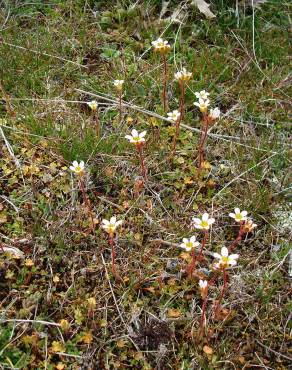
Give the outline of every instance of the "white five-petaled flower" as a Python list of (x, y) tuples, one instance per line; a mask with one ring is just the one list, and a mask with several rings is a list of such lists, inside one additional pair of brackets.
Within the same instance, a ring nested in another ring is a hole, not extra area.
[(198, 246), (199, 246), (199, 242), (196, 241), (196, 237), (194, 236), (193, 235), (190, 239), (184, 238), (183, 239), (183, 243), (180, 244), (180, 247), (184, 249), (188, 252), (192, 250), (194, 248)]
[(210, 95), (209, 93), (204, 90), (199, 91), (201, 92), (195, 92), (195, 96), (199, 99), (207, 100), (209, 95)]
[(190, 80), (192, 76), (192, 73), (187, 71), (186, 68), (182, 68), (182, 70), (175, 73), (174, 77), (176, 77), (174, 78), (180, 82), (186, 82)]
[(113, 83), (117, 90), (121, 91), (123, 87), (124, 81), (125, 80), (114, 80)]
[(244, 210), (242, 211), (241, 212), (239, 208), (235, 208), (234, 211), (234, 213), (229, 213), (229, 216), (235, 220), (237, 222), (246, 221), (247, 219), (247, 211)]
[(73, 162), (71, 167), (70, 165), (70, 170), (74, 172), (77, 175), (82, 175), (84, 172), (85, 166), (84, 161), (80, 161), (80, 162), (79, 164), (76, 160), (74, 161)]
[(193, 219), (193, 223), (195, 228), (200, 229), (209, 230), (211, 224), (212, 225), (215, 221), (215, 219), (213, 218), (209, 218), (209, 214), (208, 213), (204, 213), (201, 218), (198, 218), (194, 217)]
[(121, 220), (117, 221), (117, 220), (116, 216), (112, 216), (109, 221), (105, 219), (102, 220), (102, 226), (101, 226), (108, 234), (113, 235), (115, 232), (117, 227), (119, 226), (124, 222)]
[(233, 254), (229, 255), (228, 249), (226, 247), (222, 247), (221, 250), (221, 254), (217, 253), (215, 253), (213, 254), (215, 258), (218, 258), (219, 260), (218, 262), (214, 264), (215, 269), (226, 268), (230, 266), (234, 266), (237, 264), (237, 260), (239, 257), (239, 255), (237, 254)]
[(198, 107), (202, 113), (205, 113), (206, 112), (208, 107), (210, 103), (210, 100), (209, 99), (205, 99), (199, 98), (199, 102), (194, 102), (194, 105)]
[(244, 224), (243, 226), (243, 230), (245, 233), (249, 233), (250, 232), (255, 228), (257, 227), (257, 224), (254, 223), (252, 219), (247, 219)]
[(141, 144), (145, 142), (145, 138), (144, 138), (147, 132), (145, 131), (144, 131), (140, 133), (135, 129), (133, 129), (131, 133), (133, 135), (127, 135), (124, 137), (130, 141), (130, 143), (137, 144), (135, 145)]
[(213, 120), (215, 120), (219, 118), (221, 113), (219, 108), (217, 107), (213, 108), (215, 109), (210, 109), (209, 118)]
[(87, 102), (87, 104), (90, 108), (92, 111), (96, 111), (98, 106), (97, 102), (96, 100), (92, 100), (94, 101)]
[(151, 43), (153, 46), (155, 51), (162, 53), (167, 53), (171, 48), (167, 40), (163, 40), (162, 38), (158, 38), (157, 40), (151, 42)]
[(178, 110), (174, 110), (174, 111), (167, 113), (168, 118), (167, 116), (168, 121), (173, 122), (177, 122), (180, 117), (181, 114), (180, 113)]

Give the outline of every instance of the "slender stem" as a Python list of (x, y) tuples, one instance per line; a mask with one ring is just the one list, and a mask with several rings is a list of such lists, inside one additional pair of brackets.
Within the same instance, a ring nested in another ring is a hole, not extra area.
[(195, 268), (196, 263), (196, 259), (195, 248), (193, 248), (192, 251), (192, 260), (189, 266), (188, 270), (188, 274), (189, 280), (192, 276)]
[(198, 155), (198, 172), (200, 173), (204, 159), (205, 149), (205, 143), (207, 136), (208, 129), (209, 123), (208, 117), (204, 114), (203, 119), (203, 128), (201, 132), (200, 143), (199, 142)]
[(116, 275), (116, 268), (115, 263), (116, 255), (115, 246), (113, 238), (113, 235), (111, 234), (109, 234), (109, 244), (111, 248), (111, 255), (112, 267), (112, 271), (113, 275)]
[(208, 294), (207, 293), (203, 301), (202, 310), (202, 314), (200, 322), (200, 327), (201, 335), (205, 334), (204, 333), (204, 330), (206, 322), (206, 310), (208, 298)]
[(177, 140), (179, 135), (180, 129), (180, 124), (183, 119), (185, 110), (184, 104), (185, 106), (185, 99), (184, 101), (185, 95), (185, 88), (183, 80), (179, 85), (180, 87), (180, 115), (176, 122), (175, 123), (175, 134), (173, 140), (173, 144), (171, 157), (172, 159), (174, 155), (176, 150)]
[(141, 167), (142, 176), (145, 182), (147, 182), (147, 172), (144, 160), (144, 158), (142, 146), (140, 143), (138, 146), (137, 144), (137, 149), (139, 154)]
[(215, 318), (218, 315), (222, 300), (224, 296), (227, 286), (227, 280), (228, 276), (226, 270), (226, 268), (223, 268), (223, 284), (221, 292), (219, 299), (216, 304), (215, 309)]
[(163, 61), (163, 107), (165, 112), (166, 112), (168, 108), (167, 95), (167, 78), (168, 72), (166, 56), (165, 54), (162, 55)]
[(99, 137), (100, 135), (100, 125), (99, 120), (98, 113), (97, 111), (93, 113), (93, 120), (95, 124), (96, 136)]
[(208, 232), (209, 231), (205, 230), (204, 237), (201, 244), (201, 248), (198, 256), (198, 260), (200, 260), (202, 258), (202, 254), (205, 246), (208, 239)]
[(229, 247), (228, 250), (230, 254), (233, 250), (241, 240), (243, 235), (243, 229), (244, 223), (243, 221), (240, 225), (239, 233), (238, 234), (236, 238)]
[(118, 98), (119, 104), (119, 123), (121, 123), (122, 117), (122, 90), (119, 90), (119, 94)]
[(184, 118), (185, 110), (185, 84), (183, 81), (179, 83), (180, 89), (180, 93), (181, 91), (180, 98), (180, 120), (179, 124)]
[(80, 185), (81, 193), (82, 191), (83, 200), (87, 208), (88, 214), (91, 220), (91, 227), (93, 233), (94, 231), (95, 226), (94, 222), (92, 210), (90, 201), (88, 197), (87, 196), (85, 189), (84, 181), (82, 177), (80, 177), (80, 182), (79, 180)]

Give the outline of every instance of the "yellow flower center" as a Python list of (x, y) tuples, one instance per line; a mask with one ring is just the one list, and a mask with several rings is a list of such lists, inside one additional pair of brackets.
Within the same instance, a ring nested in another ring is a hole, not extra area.
[(208, 227), (209, 226), (208, 221), (206, 221), (202, 220), (201, 222), (201, 226), (204, 228)]
[(80, 166), (76, 166), (75, 171), (78, 172), (82, 172), (82, 170)]
[(237, 220), (241, 220), (242, 219), (242, 215), (239, 213), (235, 215), (235, 219)]
[(188, 248), (192, 248), (193, 247), (193, 243), (189, 241), (189, 242), (186, 243), (186, 247)]

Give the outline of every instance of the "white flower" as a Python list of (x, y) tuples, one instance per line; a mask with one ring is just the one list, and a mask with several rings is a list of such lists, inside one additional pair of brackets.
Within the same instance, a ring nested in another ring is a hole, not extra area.
[(140, 133), (135, 129), (133, 129), (131, 133), (133, 135), (127, 135), (124, 137), (130, 141), (130, 143), (139, 144), (141, 144), (145, 142), (145, 138), (144, 138), (147, 132), (145, 131), (144, 131)]
[(92, 100), (94, 101), (87, 102), (87, 105), (92, 109), (90, 110), (96, 111), (98, 106), (97, 102), (96, 100)]
[(246, 221), (247, 219), (247, 211), (243, 210), (245, 211), (240, 211), (240, 209), (239, 208), (235, 208), (234, 211), (234, 213), (229, 213), (229, 216), (234, 219), (235, 219), (236, 222)]
[(174, 76), (176, 80), (186, 82), (184, 81), (189, 81), (191, 79), (192, 75), (192, 73), (187, 71), (186, 68), (182, 68), (182, 70), (177, 72), (176, 72)]
[(85, 166), (84, 161), (80, 161), (80, 162), (79, 164), (76, 160), (74, 161), (73, 162), (71, 167), (70, 165), (70, 170), (74, 172), (77, 175), (82, 175), (84, 172)]
[(125, 80), (114, 80), (113, 83), (117, 90), (121, 91), (123, 87), (124, 81)]
[(181, 114), (180, 113), (178, 110), (174, 110), (174, 111), (167, 113), (168, 118), (167, 116), (168, 121), (173, 122), (177, 122)]
[(162, 38), (158, 38), (157, 40), (151, 42), (151, 43), (153, 46), (155, 51), (159, 52), (164, 53), (168, 52), (171, 48), (167, 40), (163, 40)]
[(116, 228), (122, 224), (124, 222), (121, 220), (117, 221), (116, 218), (116, 216), (112, 216), (109, 221), (105, 219), (102, 220), (102, 225), (101, 227), (109, 234), (113, 235), (116, 230)]
[(200, 290), (206, 290), (206, 289), (208, 286), (208, 281), (206, 280), (201, 280), (200, 278), (199, 283)]
[(205, 100), (201, 98), (199, 98), (199, 102), (194, 102), (194, 105), (198, 107), (202, 113), (205, 113), (206, 112), (208, 107), (210, 103), (210, 100), (208, 99)]
[(199, 91), (201, 92), (195, 92), (195, 96), (199, 99), (207, 100), (209, 95), (210, 95), (209, 93), (204, 90)]
[(219, 118), (221, 113), (219, 108), (217, 107), (213, 108), (215, 109), (210, 109), (209, 118), (213, 120), (215, 120)]
[(199, 246), (199, 242), (196, 241), (196, 237), (194, 236), (193, 235), (190, 239), (184, 238), (183, 239), (183, 243), (179, 246), (184, 249), (188, 252), (192, 250), (194, 248), (198, 246)]
[(212, 225), (215, 221), (215, 219), (213, 218), (209, 218), (209, 217), (208, 213), (204, 213), (201, 218), (193, 218), (194, 227), (198, 229), (200, 229), (209, 230), (211, 224)]
[(218, 263), (215, 263), (214, 266), (216, 269), (229, 267), (230, 266), (234, 266), (237, 264), (237, 260), (239, 257), (239, 255), (237, 254), (233, 254), (229, 255), (228, 249), (226, 247), (222, 247), (221, 250), (221, 254), (217, 253), (213, 253), (214, 257), (219, 259)]
[(254, 223), (252, 219), (247, 219), (243, 226), (243, 231), (246, 233), (250, 232), (255, 228), (257, 227), (257, 224)]

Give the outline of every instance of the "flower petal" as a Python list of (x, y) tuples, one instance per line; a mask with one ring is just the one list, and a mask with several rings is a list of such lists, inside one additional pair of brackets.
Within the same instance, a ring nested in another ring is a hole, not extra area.
[(239, 258), (239, 254), (232, 254), (228, 257), (231, 259), (238, 259)]
[(215, 218), (210, 218), (208, 221), (210, 226), (212, 224), (215, 222)]
[(235, 213), (236, 214), (240, 213), (240, 209), (238, 208), (236, 208), (234, 209)]
[(137, 137), (139, 135), (136, 129), (133, 129), (132, 132), (131, 132), (133, 137)]
[(233, 213), (229, 213), (229, 215), (231, 218), (235, 218), (235, 214)]
[(141, 138), (143, 138), (147, 133), (147, 131), (144, 131), (140, 133), (139, 136)]
[(102, 223), (105, 225), (109, 225), (110, 223), (108, 220), (104, 219), (103, 218)]
[(222, 256), (218, 253), (214, 252), (216, 253), (213, 253), (213, 256), (216, 258), (221, 259)]
[(194, 216), (193, 221), (194, 223), (199, 224), (201, 223), (201, 220), (199, 218), (195, 218)]
[(246, 217), (248, 212), (245, 210), (244, 209), (241, 213), (243, 217)]
[(78, 166), (78, 163), (75, 159), (73, 162), (73, 166), (75, 167)]
[(208, 213), (204, 213), (202, 217), (203, 222), (204, 221), (207, 221), (209, 217), (209, 214)]
[(112, 216), (110, 219), (110, 223), (113, 224), (117, 223), (116, 222), (116, 216)]
[(224, 257), (228, 257), (228, 249), (226, 247), (222, 247), (221, 250), (221, 255)]
[(187, 238), (183, 238), (183, 243), (188, 243), (189, 240)]

